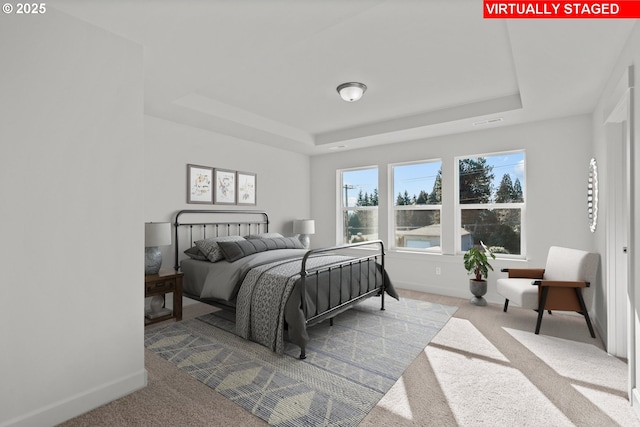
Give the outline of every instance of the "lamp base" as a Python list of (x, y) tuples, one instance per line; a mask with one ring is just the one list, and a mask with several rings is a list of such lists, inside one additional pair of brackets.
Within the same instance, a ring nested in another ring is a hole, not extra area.
[(158, 246), (153, 247), (145, 247), (145, 275), (154, 275), (158, 274), (162, 263), (162, 254)]
[(309, 249), (310, 245), (310, 236), (306, 234), (300, 234), (298, 237), (298, 238), (302, 244), (305, 249)]

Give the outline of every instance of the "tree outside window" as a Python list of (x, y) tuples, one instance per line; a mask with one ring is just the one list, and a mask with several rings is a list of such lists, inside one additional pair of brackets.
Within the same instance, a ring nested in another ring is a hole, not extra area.
[(342, 233), (342, 243), (351, 243), (374, 240), (378, 239), (378, 167), (371, 168), (340, 171), (341, 182), (340, 186), (342, 211), (342, 219), (341, 223)]
[(524, 182), (524, 171), (525, 161), (524, 152), (513, 152), (511, 153), (495, 154), (470, 158), (458, 159), (459, 194), (457, 202), (460, 220), (460, 248), (463, 252), (482, 241), (496, 253), (524, 256), (522, 245), (523, 237), (522, 233), (523, 213), (525, 209)]

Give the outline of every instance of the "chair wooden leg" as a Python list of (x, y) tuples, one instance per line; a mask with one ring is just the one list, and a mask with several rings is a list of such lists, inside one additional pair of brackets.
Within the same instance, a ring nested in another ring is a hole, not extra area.
[(505, 299), (504, 308), (503, 307), (503, 312), (507, 312), (508, 304), (509, 304), (509, 300), (507, 299)]
[(582, 294), (581, 289), (579, 288), (575, 288), (576, 293), (581, 307), (582, 313), (585, 318), (590, 334), (592, 338), (596, 338), (586, 307)]
[(535, 334), (539, 334), (542, 318), (544, 313), (544, 309), (549, 289), (548, 287), (543, 286), (542, 289), (541, 298), (539, 303), (538, 312), (538, 317), (535, 332)]

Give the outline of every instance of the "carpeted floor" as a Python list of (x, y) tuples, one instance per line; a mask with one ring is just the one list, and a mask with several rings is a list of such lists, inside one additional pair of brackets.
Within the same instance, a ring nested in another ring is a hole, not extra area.
[[(536, 312), (510, 307), (508, 314), (502, 312), (502, 305), (495, 304), (479, 307), (469, 304), (469, 300), (403, 290), (400, 296), (441, 304), (460, 307), (442, 330), (412, 362), (399, 379), (360, 423), (359, 427), (384, 426), (509, 426), (513, 425), (640, 426), (638, 419), (626, 398), (627, 368), (625, 363), (604, 353), (600, 339), (591, 339), (583, 318), (555, 313), (544, 318), (540, 335), (533, 334), (536, 318)], [(149, 385), (144, 389), (110, 403), (64, 423), (62, 427), (95, 426), (267, 426), (265, 422), (147, 349), (145, 356)], [(210, 312), (213, 308), (197, 304), (185, 307), (185, 318), (193, 318)], [(165, 327), (169, 323), (150, 326), (146, 329)]]

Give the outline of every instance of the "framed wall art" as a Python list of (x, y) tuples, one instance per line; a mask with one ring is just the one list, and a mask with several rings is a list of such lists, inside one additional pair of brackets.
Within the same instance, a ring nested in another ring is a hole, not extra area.
[(236, 181), (237, 179), (237, 198), (238, 196), (237, 205), (256, 205), (257, 187), (257, 177), (255, 173), (243, 172), (237, 172)]
[(215, 168), (214, 170), (214, 181), (215, 185), (214, 190), (214, 204), (236, 204), (236, 172), (228, 170)]
[(213, 204), (213, 168), (209, 167), (189, 164), (187, 166), (187, 203), (200, 204)]

